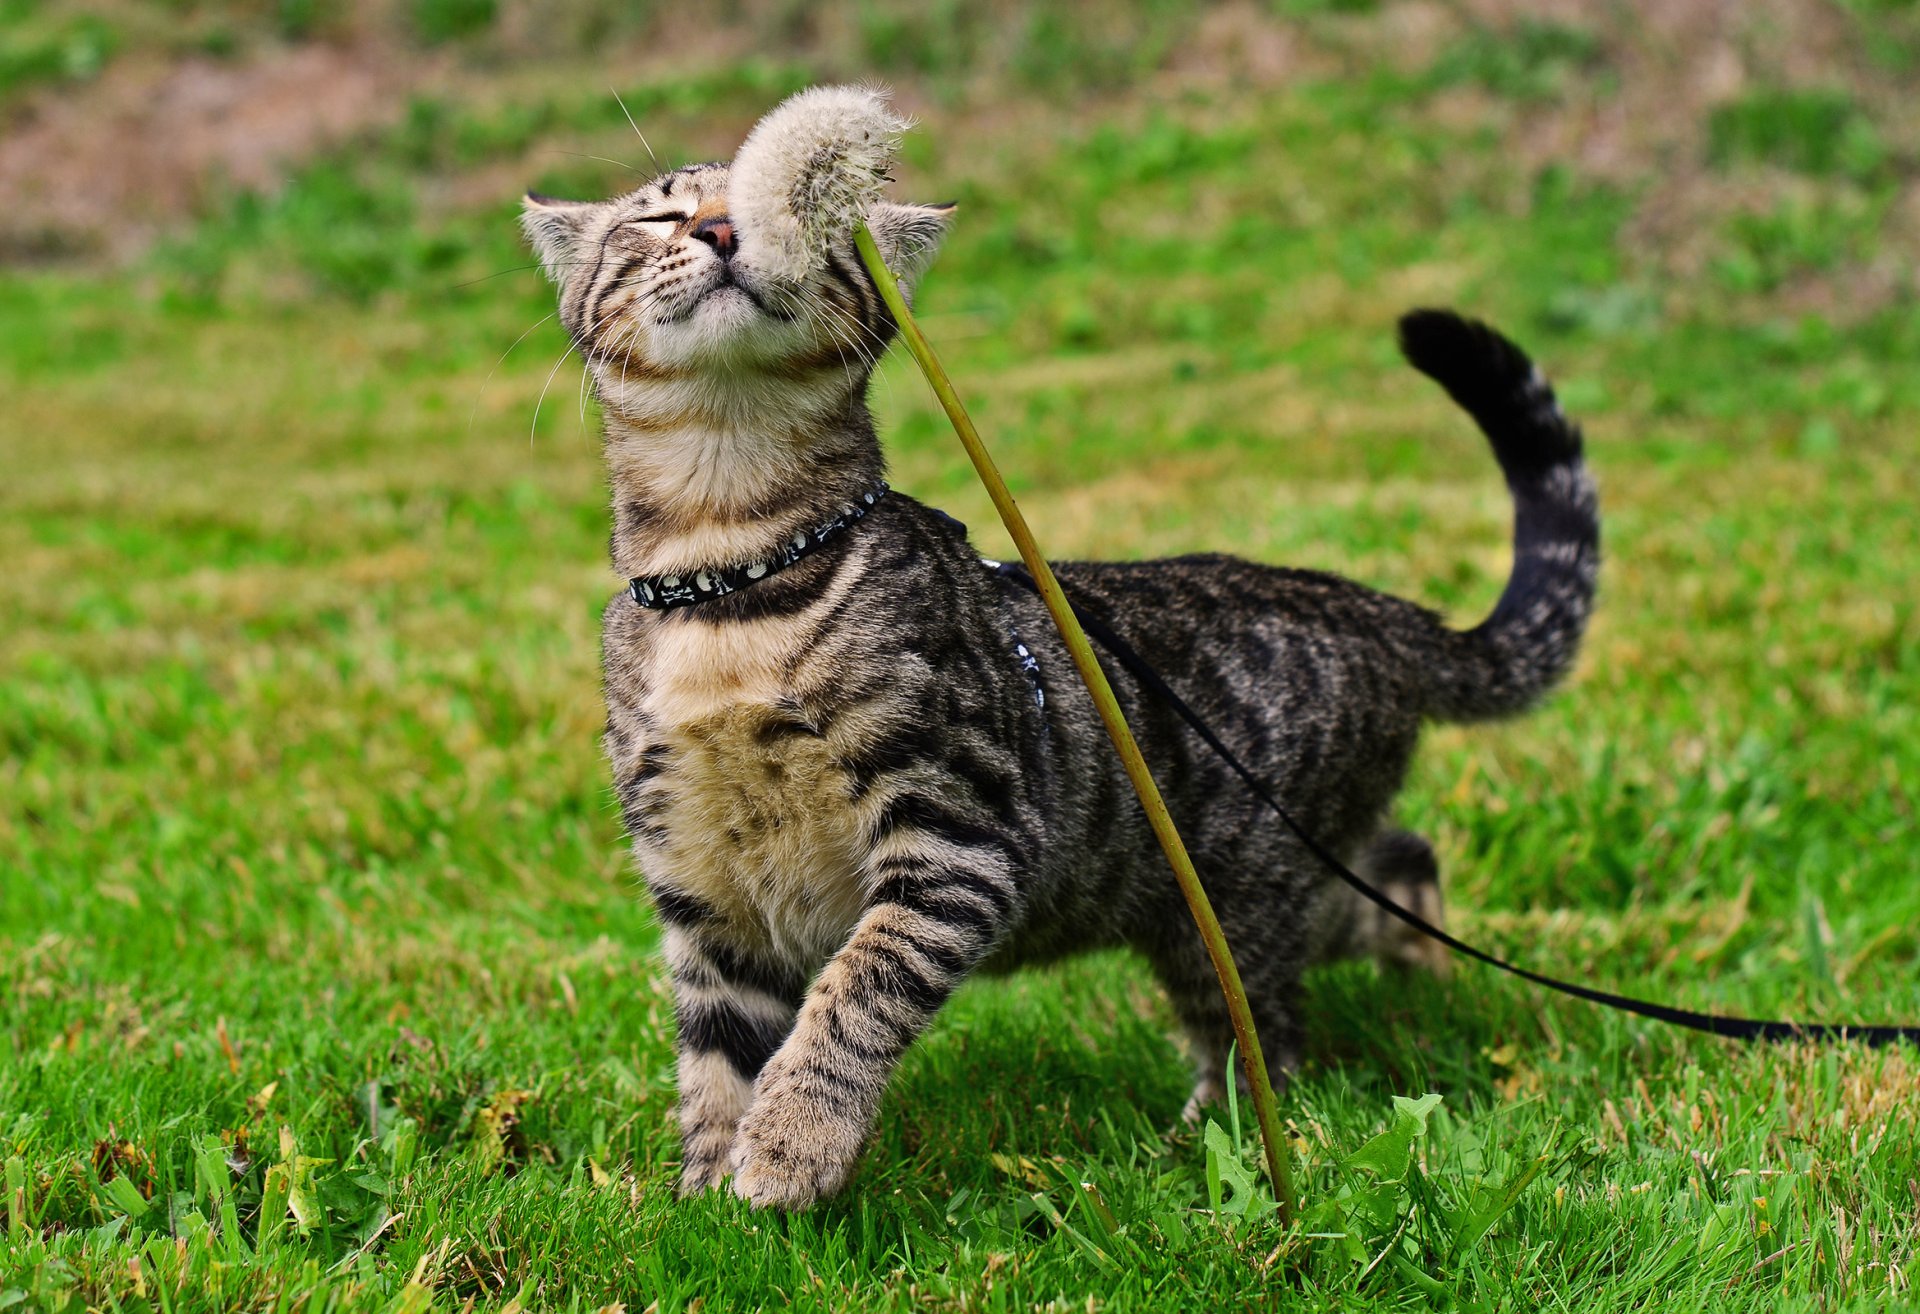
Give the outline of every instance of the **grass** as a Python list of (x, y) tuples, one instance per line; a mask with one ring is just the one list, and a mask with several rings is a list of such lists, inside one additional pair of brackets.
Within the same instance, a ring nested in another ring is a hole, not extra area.
[[(240, 198), (134, 268), (0, 274), (0, 374), (8, 396), (0, 527), (0, 1309), (226, 1309), (494, 1307), (1147, 1308), (1847, 1308), (1885, 1305), (1915, 1280), (1920, 1060), (1911, 1050), (1733, 1046), (1618, 1017), (1479, 973), (1403, 987), (1356, 966), (1317, 974), (1306, 1066), (1285, 1100), (1302, 1198), (1367, 1245), (1282, 1233), (1230, 1184), (1254, 1145), (1178, 1127), (1187, 1076), (1148, 976), (1119, 955), (968, 987), (903, 1065), (850, 1190), (804, 1217), (755, 1217), (727, 1198), (674, 1202), (669, 1003), (598, 755), (597, 610), (612, 590), (593, 426), (560, 359), (547, 293), (513, 243), (511, 186), (610, 191), (621, 171), (551, 151), (637, 155), (616, 106), (558, 81), (543, 96), (445, 104), (307, 167), (277, 198)], [(1501, 56), (1476, 32), (1444, 68), (1115, 101), (1043, 122), (933, 109), (907, 181), (962, 200), (959, 228), (923, 299), (926, 321), (1046, 544), (1060, 556), (1218, 549), (1341, 571), (1473, 619), (1505, 577), (1508, 503), (1479, 437), (1391, 352), (1391, 318), (1412, 303), (1458, 303), (1503, 324), (1548, 363), (1587, 425), (1607, 513), (1604, 600), (1574, 686), (1523, 722), (1430, 735), (1401, 810), (1441, 848), (1454, 920), (1475, 940), (1542, 969), (1696, 1007), (1829, 1019), (1920, 1019), (1920, 896), (1911, 877), (1920, 734), (1920, 617), (1916, 616), (1920, 311), (1910, 293), (1822, 316), (1788, 296), (1879, 257), (1898, 212), (1858, 214), (1848, 174), (1815, 174), (1796, 226), (1849, 225), (1763, 277), (1671, 281), (1635, 242), (1636, 186), (1522, 163), (1504, 146), (1505, 107), (1608, 78), (1605, 41), (1540, 36)], [(984, 551), (1008, 548), (911, 364), (894, 360), (875, 391), (900, 486), (969, 520)], [(751, 66), (655, 88), (644, 122), (661, 157), (714, 154), (806, 67)], [(1803, 120), (1757, 109), (1726, 137), (1729, 170)], [(523, 168), (477, 203), (459, 182), (506, 158)], [(1489, 109), (1462, 121), (1461, 78)], [(1439, 1093), (1423, 1122), (1394, 1102)], [(1912, 164), (1883, 152), (1874, 185)]]
[(112, 57), (118, 36), (112, 25), (91, 14), (57, 18), (43, 14), (35, 0), (0, 0), (0, 110), (25, 89), (49, 82), (84, 82), (97, 74)]

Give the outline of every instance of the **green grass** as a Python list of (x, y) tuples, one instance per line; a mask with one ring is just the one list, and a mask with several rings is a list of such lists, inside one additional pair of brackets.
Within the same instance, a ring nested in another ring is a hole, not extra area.
[[(606, 595), (604, 485), (568, 364), (535, 406), (563, 345), (512, 232), (512, 192), (481, 206), (446, 199), (473, 167), (518, 155), (530, 184), (604, 192), (629, 174), (554, 151), (641, 155), (606, 97), (557, 84), (549, 96), (438, 105), (307, 169), (277, 198), (240, 198), (134, 270), (0, 275), (0, 368), (8, 410), (0, 504), (0, 1309), (587, 1308), (1242, 1308), (1868, 1308), (1912, 1289), (1920, 1066), (1911, 1050), (1740, 1048), (1604, 1013), (1462, 966), (1449, 981), (1400, 984), (1353, 966), (1316, 975), (1306, 1066), (1285, 1100), (1304, 1199), (1338, 1202), (1366, 1251), (1210, 1209), (1207, 1148), (1176, 1120), (1188, 1083), (1149, 976), (1118, 955), (967, 988), (904, 1063), (849, 1191), (805, 1217), (753, 1216), (728, 1198), (675, 1202), (669, 1002), (598, 754), (597, 613)], [(1456, 303), (1505, 325), (1549, 365), (1587, 426), (1607, 513), (1604, 600), (1576, 682), (1541, 713), (1509, 726), (1432, 733), (1402, 808), (1441, 848), (1454, 920), (1472, 938), (1538, 968), (1689, 1006), (1824, 1019), (1920, 1020), (1913, 808), (1920, 788), (1920, 465), (1920, 311), (1910, 296), (1823, 318), (1778, 299), (1782, 278), (1666, 280), (1632, 238), (1635, 187), (1516, 164), (1498, 129), (1431, 111), (1462, 80), (1527, 104), (1604, 70), (1604, 45), (1536, 29), (1501, 56), (1478, 34), (1443, 69), (1123, 102), (1048, 120), (931, 112), (908, 181), (963, 203), (955, 236), (922, 301), (927, 323), (1045, 542), (1058, 554), (1138, 555), (1209, 548), (1341, 571), (1474, 619), (1507, 571), (1507, 499), (1481, 441), (1439, 393), (1393, 359), (1391, 319), (1409, 304)], [(875, 391), (900, 486), (969, 520), (984, 551), (1007, 548), (917, 375), (895, 360)], [(644, 118), (661, 158), (712, 154), (806, 69), (751, 66), (652, 90)], [(1361, 1148), (1426, 1091), (1444, 1096), (1410, 1158)], [(1854, 223), (1804, 276), (1838, 276), (1874, 257), (1889, 217)], [(1844, 175), (1808, 204), (1851, 205)]]
[(1715, 110), (1709, 123), (1711, 157), (1721, 164), (1743, 159), (1766, 161), (1806, 173), (1822, 175), (1843, 173), (1858, 178), (1869, 178), (1886, 164), (1886, 149), (1874, 125), (1843, 90), (1794, 91), (1766, 91), (1741, 97)]
[(95, 14), (56, 14), (38, 0), (0, 0), (0, 108), (4, 108), (23, 91), (44, 83), (83, 82), (96, 75), (111, 58), (119, 41), (114, 26)]

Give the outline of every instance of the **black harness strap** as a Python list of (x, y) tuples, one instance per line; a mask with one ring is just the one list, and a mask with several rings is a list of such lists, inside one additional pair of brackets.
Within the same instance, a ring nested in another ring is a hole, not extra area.
[[(1105, 623), (1077, 611), (1082, 627), (1145, 687), (1176, 712), (1318, 860), (1356, 892), (1415, 930), (1460, 954), (1549, 989), (1607, 1007), (1689, 1029), (1742, 1040), (1860, 1041), (1875, 1047), (1901, 1041), (1920, 1045), (1920, 1026), (1807, 1023), (1712, 1015), (1637, 999), (1564, 981), (1516, 965), (1460, 940), (1398, 904), (1353, 871), (1309, 834), (1146, 659)], [(1032, 576), (1018, 563), (994, 564), (997, 573), (1037, 593)]]

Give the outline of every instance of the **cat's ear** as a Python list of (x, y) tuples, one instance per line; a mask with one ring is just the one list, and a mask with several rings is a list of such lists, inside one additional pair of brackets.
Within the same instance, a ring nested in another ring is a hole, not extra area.
[(555, 283), (563, 282), (566, 271), (577, 256), (582, 235), (600, 207), (599, 203), (582, 202), (560, 199), (529, 191), (524, 195), (521, 218), (522, 228), (546, 275)]
[(948, 229), (956, 204), (923, 205), (882, 202), (868, 214), (868, 224), (876, 245), (889, 268), (910, 291), (931, 264)]

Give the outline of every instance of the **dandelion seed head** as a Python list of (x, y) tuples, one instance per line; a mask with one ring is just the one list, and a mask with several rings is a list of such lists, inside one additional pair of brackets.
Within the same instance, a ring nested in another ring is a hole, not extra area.
[(831, 86), (806, 89), (785, 100), (756, 124), (737, 153), (731, 166), (729, 210), (741, 240), (742, 254), (766, 275), (798, 282), (824, 265), (829, 249), (864, 220), (879, 201), (897, 155), (900, 139), (912, 122), (892, 109), (885, 89), (872, 86)]

